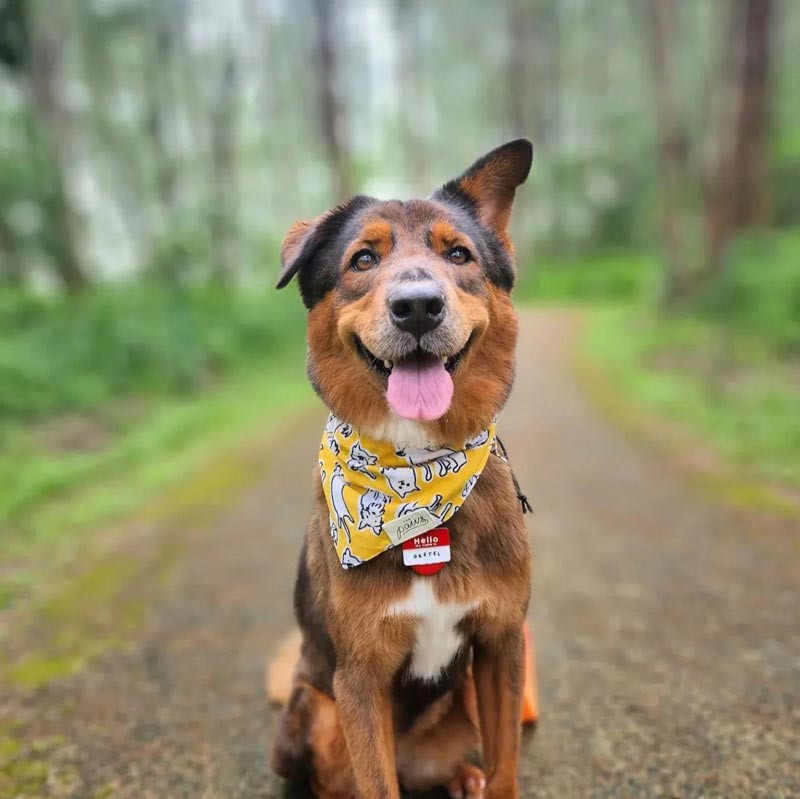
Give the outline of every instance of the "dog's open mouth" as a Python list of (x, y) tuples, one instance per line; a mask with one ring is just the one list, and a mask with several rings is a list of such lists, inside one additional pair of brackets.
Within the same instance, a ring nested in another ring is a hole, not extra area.
[(387, 400), (392, 409), (403, 418), (429, 421), (437, 419), (444, 415), (450, 407), (453, 393), (452, 374), (462, 360), (474, 339), (471, 335), (465, 346), (457, 353), (448, 357), (440, 357), (419, 348), (409, 356), (393, 361), (380, 359), (368, 350), (359, 338), (355, 338), (356, 349), (371, 369), (387, 379)]
[(449, 374), (453, 373), (469, 349), (473, 341), (474, 335), (471, 335), (463, 348), (455, 354), (445, 358), (441, 358), (420, 348), (410, 355), (396, 361), (381, 359), (376, 356), (366, 347), (358, 336), (354, 337), (355, 345), (357, 352), (372, 370), (384, 377), (389, 377), (396, 365), (401, 367), (414, 365), (423, 366), (439, 362)]

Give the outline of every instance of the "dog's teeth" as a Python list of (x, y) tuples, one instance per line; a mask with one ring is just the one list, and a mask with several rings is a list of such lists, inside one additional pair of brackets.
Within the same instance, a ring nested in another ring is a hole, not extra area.
[(442, 357), (441, 361), (443, 366), (446, 366), (449, 359), (448, 357)]
[(385, 368), (388, 369), (392, 369), (393, 363), (392, 365), (392, 361), (388, 360), (384, 360), (383, 363)]

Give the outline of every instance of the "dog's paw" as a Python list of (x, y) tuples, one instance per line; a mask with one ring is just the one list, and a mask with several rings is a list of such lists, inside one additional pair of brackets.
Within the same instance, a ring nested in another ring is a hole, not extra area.
[(448, 791), (451, 799), (483, 799), (486, 785), (486, 780), (483, 771), (479, 768), (470, 764), (465, 763), (458, 766), (457, 770), (455, 775), (448, 785)]

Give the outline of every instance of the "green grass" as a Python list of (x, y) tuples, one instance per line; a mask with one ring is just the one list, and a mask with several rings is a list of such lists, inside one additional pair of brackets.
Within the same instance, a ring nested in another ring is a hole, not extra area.
[[(246, 481), (247, 477), (239, 468), (219, 469), (226, 448), (237, 447), (254, 433), (279, 423), (287, 414), (311, 401), (312, 395), (304, 376), (302, 351), (295, 346), (292, 357), (281, 358), (235, 373), (223, 384), (190, 397), (164, 399), (142, 417), (121, 428), (114, 438), (95, 451), (56, 453), (42, 448), (31, 431), (22, 431), (10, 439), (11, 446), (0, 455), (0, 471), (6, 478), (0, 485), (1, 518), (6, 519), (0, 527), (0, 562), (6, 566), (0, 572), (0, 609), (26, 595), (43, 570), (40, 556), (45, 556), (48, 566), (70, 559), (95, 529), (140, 510), (195, 471), (214, 463), (214, 485), (200, 483), (206, 495)], [(170, 495), (172, 504), (184, 502), (180, 493)]]
[(237, 293), (204, 288), (178, 289), (155, 285), (139, 284), (103, 288), (78, 298), (5, 294), (0, 302), (0, 611), (32, 595), (36, 586), (81, 552), (83, 547), (112, 522), (156, 506), (157, 499), (170, 489), (170, 503), (183, 501), (175, 487), (197, 470), (214, 478), (191, 482), (209, 495), (242, 484), (247, 477), (234, 459), (225, 460), (226, 449), (237, 447), (253, 433), (279, 423), (294, 408), (312, 399), (304, 374), (304, 315), (296, 299), (271, 292)]
[(800, 375), (797, 359), (776, 359), (772, 342), (733, 332), (727, 327), (692, 315), (672, 316), (639, 312), (626, 308), (595, 309), (589, 313), (583, 344), (583, 354), (604, 372), (606, 384), (624, 401), (653, 412), (702, 437), (719, 453), (748, 475), (796, 487), (800, 486)]
[(713, 321), (733, 336), (745, 335), (769, 345), (778, 355), (800, 354), (800, 230), (791, 229), (783, 231), (760, 231), (741, 236), (730, 247), (721, 275), (698, 300), (695, 307), (696, 312)]

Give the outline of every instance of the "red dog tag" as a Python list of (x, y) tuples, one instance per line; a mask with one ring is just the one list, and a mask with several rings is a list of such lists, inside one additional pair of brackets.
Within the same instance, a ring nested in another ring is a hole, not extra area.
[(403, 542), (403, 558), (404, 564), (411, 567), (416, 573), (427, 576), (439, 572), (447, 562), (451, 561), (450, 535), (447, 527), (439, 527)]

